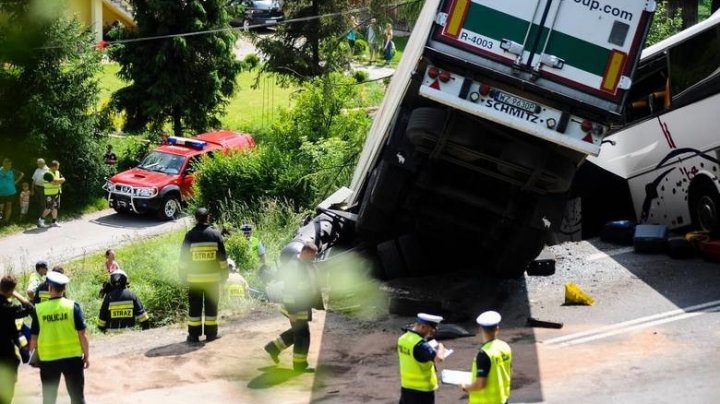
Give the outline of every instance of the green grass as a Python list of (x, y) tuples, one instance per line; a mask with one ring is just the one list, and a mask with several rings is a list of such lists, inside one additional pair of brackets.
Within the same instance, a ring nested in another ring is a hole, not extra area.
[(221, 119), (222, 126), (227, 129), (251, 132), (257, 129), (270, 127), (274, 119), (278, 118), (280, 108), (289, 108), (292, 104), (292, 94), (299, 89), (293, 86), (287, 87), (280, 86), (277, 77), (271, 74), (262, 74), (259, 78), (256, 71), (242, 72), (237, 76), (237, 85), (235, 93), (226, 108), (225, 114)]

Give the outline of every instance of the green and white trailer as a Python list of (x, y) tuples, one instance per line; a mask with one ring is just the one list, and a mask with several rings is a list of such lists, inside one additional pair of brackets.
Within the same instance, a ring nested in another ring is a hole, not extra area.
[[(350, 187), (323, 202), (317, 221), (333, 222), (324, 227), (312, 222), (301, 234), (332, 243), (319, 242), (321, 249), (334, 244), (362, 247), (377, 257), (380, 276), (391, 277), (471, 267), (504, 275), (519, 275), (542, 248), (549, 229), (557, 231), (564, 215), (569, 189), (577, 169), (587, 156), (596, 155), (612, 124), (622, 121), (626, 97), (655, 8), (655, 2), (642, 0), (427, 0), (419, 17), (370, 130)], [(345, 212), (331, 220), (327, 216), (334, 206)], [(325, 229), (336, 235), (314, 233), (312, 229)]]

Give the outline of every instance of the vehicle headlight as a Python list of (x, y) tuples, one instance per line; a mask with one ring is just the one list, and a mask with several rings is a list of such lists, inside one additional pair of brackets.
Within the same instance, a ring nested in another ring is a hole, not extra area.
[(107, 191), (109, 191), (113, 189), (115, 185), (113, 182), (108, 180), (108, 182), (107, 180), (104, 186), (104, 189)]
[(143, 197), (152, 197), (156, 195), (158, 191), (157, 192), (157, 188), (153, 187), (148, 187), (150, 188), (137, 188), (136, 191), (136, 196)]

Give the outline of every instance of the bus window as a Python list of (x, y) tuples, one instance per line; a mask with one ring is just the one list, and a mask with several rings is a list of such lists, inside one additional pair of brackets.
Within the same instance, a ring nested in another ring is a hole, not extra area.
[(668, 73), (667, 54), (661, 53), (649, 60), (644, 60), (638, 68), (634, 82), (628, 98), (630, 102), (629, 108), (626, 108), (626, 122), (631, 123), (651, 116), (661, 111), (669, 106), (669, 96), (666, 96)]
[(672, 91), (673, 97), (680, 97), (693, 96), (690, 94), (683, 94), (687, 90), (693, 90), (693, 87), (717, 74), (720, 67), (720, 27), (715, 27), (693, 37), (681, 44), (670, 49), (670, 67)]

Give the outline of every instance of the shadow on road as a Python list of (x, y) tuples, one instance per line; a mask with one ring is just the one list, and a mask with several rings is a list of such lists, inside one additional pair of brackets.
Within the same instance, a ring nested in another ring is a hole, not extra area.
[[(442, 302), (440, 314), (450, 323), (456, 324), (473, 334), (478, 330), (475, 320), (479, 313), (488, 310), (498, 310), (503, 316), (500, 338), (508, 342), (514, 351), (512, 402), (542, 402), (543, 398), (534, 330), (525, 326), (530, 313), (530, 306), (525, 279), (502, 280), (481, 278), (475, 272), (398, 280), (386, 283), (385, 287), (395, 296), (411, 296), (425, 303), (430, 300)], [(312, 402), (332, 402), (340, 397), (351, 402), (396, 402), (399, 397), (400, 386), (396, 340), (402, 333), (401, 329), (414, 321), (414, 317), (380, 314), (375, 321), (356, 319), (340, 314), (329, 312), (326, 316), (317, 366), (318, 374), (314, 381)], [(437, 368), (469, 371), (471, 363), (481, 342), (480, 335), (444, 340), (443, 344), (456, 351)], [(463, 394), (459, 387), (442, 384), (436, 393), (436, 401), (442, 403), (463, 401)], [(336, 332), (354, 323), (358, 323), (352, 332)], [(368, 381), (361, 383), (354, 382), (358, 377)]]
[(248, 388), (253, 389), (266, 389), (283, 383), (288, 381), (294, 377), (298, 376), (300, 373), (295, 372), (291, 369), (274, 367), (259, 368), (263, 373), (251, 380), (247, 385)]
[[(168, 222), (154, 217), (144, 215), (113, 213), (90, 221), (90, 222), (104, 226), (116, 228), (125, 228), (140, 229), (156, 227), (167, 223)], [(181, 216), (178, 220), (182, 219), (185, 216)]]
[[(674, 260), (663, 254), (637, 254), (632, 251), (628, 251), (611, 257), (614, 260), (679, 308), (684, 308), (720, 299), (720, 291), (717, 287), (720, 282), (720, 264), (705, 261), (698, 257), (690, 259)], [(603, 242), (597, 239), (586, 240), (599, 250), (604, 251), (622, 248), (622, 247)]]
[(35, 227), (37, 228), (32, 228), (24, 230), (23, 233), (26, 234), (38, 234), (43, 233), (49, 230), (51, 228), (47, 227), (39, 228)]
[(203, 348), (204, 344), (200, 343), (195, 345), (190, 345), (184, 342), (179, 342), (171, 344), (150, 349), (145, 354), (146, 357), (153, 357), (174, 356), (187, 354)]

